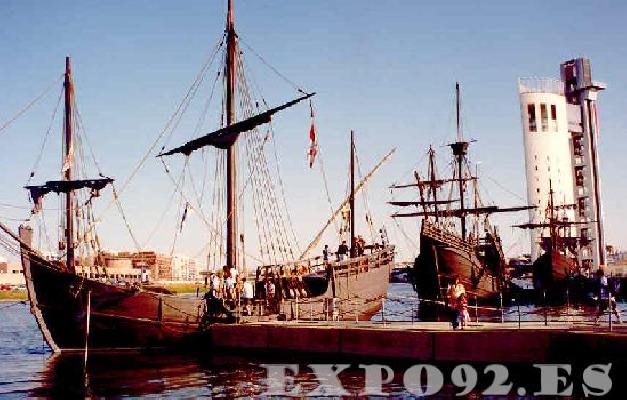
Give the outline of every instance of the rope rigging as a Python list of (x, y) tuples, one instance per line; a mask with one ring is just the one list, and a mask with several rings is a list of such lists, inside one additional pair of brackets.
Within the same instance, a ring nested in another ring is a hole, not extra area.
[(40, 94), (28, 103), (23, 107), (12, 117), (1, 125), (0, 126), (0, 133), (1, 133), (14, 123), (18, 119), (23, 115), (33, 106), (37, 103), (43, 98), (65, 77), (62, 73), (57, 79), (53, 82)]

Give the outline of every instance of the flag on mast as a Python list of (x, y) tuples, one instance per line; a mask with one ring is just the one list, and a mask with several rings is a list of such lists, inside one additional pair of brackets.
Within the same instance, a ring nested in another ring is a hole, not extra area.
[(316, 132), (314, 118), (314, 114), (312, 104), (310, 101), (310, 109), (311, 123), (309, 135), (310, 140), (310, 144), (308, 153), (309, 167), (312, 168), (318, 151), (317, 148)]

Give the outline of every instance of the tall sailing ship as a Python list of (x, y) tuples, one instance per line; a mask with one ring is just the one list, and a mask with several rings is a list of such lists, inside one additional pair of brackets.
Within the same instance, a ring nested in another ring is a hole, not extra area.
[(552, 301), (565, 301), (565, 291), (571, 288), (573, 298), (581, 296), (581, 292), (575, 285), (574, 279), (579, 276), (579, 263), (577, 257), (578, 249), (583, 239), (573, 234), (573, 227), (584, 224), (588, 222), (571, 221), (566, 211), (577, 208), (576, 204), (554, 204), (554, 193), (551, 182), (549, 182), (549, 201), (546, 208), (544, 222), (538, 223), (531, 222), (515, 226), (522, 229), (541, 229), (540, 241), (538, 244), (542, 250), (542, 254), (532, 263), (534, 289), (544, 298), (548, 297)]
[[(113, 186), (113, 198), (118, 201), (113, 179), (100, 174), (99, 178), (87, 178), (77, 163), (78, 155), (84, 155), (77, 132), (80, 117), (76, 111), (70, 58), (66, 59), (64, 89), (65, 107), (63, 131), (64, 137), (62, 179), (26, 186), (38, 212), (46, 194), (57, 193), (63, 198), (63, 221), (59, 256), (51, 256), (35, 248), (31, 226), (21, 225), (17, 234), (0, 222), (0, 229), (18, 243), (31, 309), (46, 341), (55, 352), (91, 348), (139, 348), (181, 345), (198, 340), (213, 323), (296, 317), (305, 318), (367, 319), (378, 310), (387, 292), (388, 279), (394, 260), (394, 246), (384, 242), (351, 248), (349, 256), (344, 260), (305, 258), (312, 245), (299, 257), (294, 255), (285, 236), (286, 212), (280, 212), (272, 181), (260, 179), (269, 175), (263, 148), (270, 136), (270, 122), (274, 114), (311, 98), (315, 94), (302, 91), (300, 97), (272, 109), (263, 100), (255, 102), (248, 91), (241, 51), (235, 28), (232, 4), (229, 0), (226, 31), (215, 51), (222, 49), (224, 63), (216, 76), (223, 79), (225, 96), (220, 106), (225, 117), (220, 129), (198, 137), (170, 150), (163, 148), (158, 156), (162, 160), (172, 155), (185, 155), (185, 167), (193, 153), (213, 147), (221, 167), (216, 169), (216, 181), (223, 181), (223, 192), (213, 197), (225, 199), (225, 207), (213, 216), (211, 229), (224, 222), (226, 235), (219, 229), (212, 230), (211, 239), (218, 247), (214, 263), (224, 257), (224, 271), (241, 269), (246, 254), (243, 249), (244, 235), (238, 233), (243, 219), (239, 201), (242, 196), (238, 188), (238, 148), (245, 147), (249, 166), (249, 179), (243, 186), (252, 186), (254, 207), (260, 204), (265, 208), (257, 211), (255, 220), (265, 258), (271, 261), (257, 267), (255, 278), (255, 315), (242, 316), (239, 299), (223, 299), (211, 292), (204, 298), (179, 296), (145, 282), (120, 284), (113, 281), (102, 261), (100, 243), (95, 230), (96, 220), (93, 214), (92, 201), (109, 186)], [(355, 237), (355, 194), (387, 158), (389, 154), (356, 186), (354, 170), (354, 142), (351, 136), (351, 180), (349, 196), (342, 205), (348, 205), (350, 213), (350, 239)], [(202, 204), (195, 205), (176, 185), (175, 192), (185, 199), (183, 215), (177, 228), (181, 230), (189, 208), (202, 214)], [(259, 130), (264, 126), (269, 128), (265, 135)], [(170, 168), (162, 161), (168, 174)], [(266, 290), (272, 284), (275, 290)], [(262, 103), (265, 111), (259, 112)], [(337, 217), (337, 210), (330, 219)]]
[[(413, 270), (414, 286), (425, 306), (430, 302), (436, 304), (446, 299), (446, 291), (458, 278), (472, 295), (471, 300), (484, 301), (493, 300), (504, 288), (506, 284), (504, 255), (500, 237), (496, 228), (490, 224), (489, 215), (495, 213), (523, 211), (534, 207), (528, 206), (502, 208), (495, 205), (486, 205), (481, 201), (478, 188), (478, 176), (473, 176), (467, 157), (470, 142), (464, 139), (461, 127), (460, 104), (460, 85), (456, 83), (456, 116), (457, 140), (449, 145), (453, 154), (453, 169), (451, 177), (442, 178), (437, 175), (434, 149), (430, 148), (428, 154), (429, 163), (426, 178), (415, 172), (415, 182), (402, 185), (393, 185), (392, 189), (409, 188), (418, 188), (419, 197), (418, 201), (391, 201), (390, 204), (401, 207), (417, 207), (421, 209), (414, 212), (398, 212), (392, 215), (393, 218), (422, 218), (420, 234), (419, 255), (415, 260)], [(472, 203), (468, 205), (467, 196), (469, 182), (472, 186)], [(442, 194), (443, 189), (448, 189), (448, 196)], [(452, 198), (455, 191), (457, 198)]]

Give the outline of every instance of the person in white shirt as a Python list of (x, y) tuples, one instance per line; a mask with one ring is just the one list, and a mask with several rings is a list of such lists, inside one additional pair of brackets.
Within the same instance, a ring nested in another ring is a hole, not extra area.
[(242, 295), (244, 302), (244, 315), (252, 315), (252, 305), (254, 297), (254, 289), (253, 284), (244, 277), (242, 280), (243, 284), (242, 289)]

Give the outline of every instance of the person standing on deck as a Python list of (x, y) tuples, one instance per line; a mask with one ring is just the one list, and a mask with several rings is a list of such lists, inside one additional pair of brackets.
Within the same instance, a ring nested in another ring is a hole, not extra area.
[(329, 249), (327, 244), (325, 244), (323, 251), (323, 262), (325, 266), (328, 264), (329, 258)]
[(357, 256), (359, 256), (360, 257), (364, 255), (365, 247), (365, 240), (362, 235), (358, 235), (357, 240)]
[(342, 262), (347, 255), (349, 251), (346, 241), (341, 241), (343, 242), (339, 245), (337, 253), (338, 255), (338, 260)]
[(251, 282), (247, 280), (245, 276), (242, 280), (243, 282), (242, 296), (244, 301), (244, 315), (252, 315), (252, 305), (254, 297), (254, 288)]

